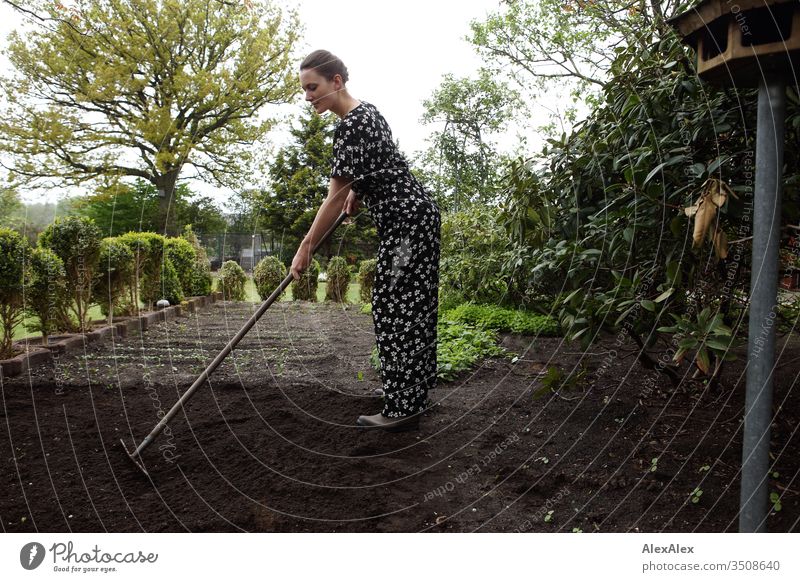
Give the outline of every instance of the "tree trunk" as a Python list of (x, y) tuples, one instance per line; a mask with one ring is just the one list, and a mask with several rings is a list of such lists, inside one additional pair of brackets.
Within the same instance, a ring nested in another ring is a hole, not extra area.
[(158, 190), (159, 198), (158, 227), (163, 235), (168, 236), (177, 236), (173, 208), (173, 198), (176, 184), (180, 169), (177, 169), (155, 177), (154, 184)]

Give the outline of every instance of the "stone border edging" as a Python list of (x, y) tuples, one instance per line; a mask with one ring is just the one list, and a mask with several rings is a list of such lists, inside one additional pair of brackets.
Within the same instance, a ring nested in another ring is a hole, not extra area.
[(0, 377), (4, 378), (21, 375), (29, 370), (33, 366), (52, 362), (54, 354), (62, 354), (80, 349), (86, 344), (112, 337), (122, 338), (127, 336), (129, 331), (143, 332), (161, 321), (170, 321), (182, 315), (184, 307), (187, 313), (194, 313), (200, 308), (207, 306), (221, 298), (221, 293), (213, 291), (210, 295), (187, 298), (181, 305), (171, 306), (159, 311), (142, 313), (137, 317), (125, 317), (114, 323), (93, 330), (84, 334), (73, 334), (66, 336), (55, 336), (63, 339), (52, 341), (45, 347), (34, 342), (40, 338), (28, 338), (17, 343), (17, 345), (24, 346), (25, 352), (6, 360), (0, 360)]

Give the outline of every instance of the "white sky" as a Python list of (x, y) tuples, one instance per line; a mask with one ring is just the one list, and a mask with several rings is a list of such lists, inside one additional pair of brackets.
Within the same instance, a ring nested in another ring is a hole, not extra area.
[[(344, 61), (350, 72), (348, 88), (353, 96), (373, 103), (385, 116), (402, 148), (410, 156), (426, 147), (425, 140), (436, 127), (420, 124), (423, 109), (422, 102), (437, 88), (444, 74), (451, 73), (457, 76), (469, 76), (482, 65), (471, 46), (464, 38), (469, 32), (469, 22), (473, 19), (481, 19), (498, 8), (499, 0), (397, 0), (392, 2), (381, 0), (286, 0), (287, 5), (296, 7), (306, 30), (300, 53), (304, 55), (317, 48), (329, 49)], [(19, 26), (21, 16), (5, 3), (0, 3), (0, 35), (3, 47), (8, 33)], [(226, 194), (192, 181), (191, 186), (195, 190), (214, 194), (222, 201)], [(20, 191), (23, 198), (30, 201), (44, 201), (41, 195)], [(304, 106), (303, 98), (298, 96), (297, 111)], [(8, 66), (2, 58), (0, 69)]]

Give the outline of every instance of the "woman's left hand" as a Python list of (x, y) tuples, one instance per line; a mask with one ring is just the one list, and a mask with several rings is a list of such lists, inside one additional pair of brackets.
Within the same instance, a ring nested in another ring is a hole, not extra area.
[(310, 264), (311, 260), (311, 250), (304, 241), (298, 249), (292, 263), (290, 270), (291, 275), (295, 280), (299, 279), (303, 272), (305, 272)]
[(344, 204), (343, 210), (348, 216), (352, 217), (358, 210), (360, 205), (360, 201), (356, 196), (355, 192), (351, 189), (348, 194)]

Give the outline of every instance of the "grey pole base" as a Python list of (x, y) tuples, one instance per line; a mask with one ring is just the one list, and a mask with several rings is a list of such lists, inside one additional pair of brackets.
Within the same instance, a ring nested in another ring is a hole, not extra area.
[(752, 259), (745, 411), (743, 441), (739, 531), (747, 533), (765, 532), (769, 510), (768, 487), (770, 432), (772, 409), (773, 376), (775, 357), (775, 322), (777, 298), (778, 268), (786, 96), (786, 86), (783, 81), (763, 80), (759, 86), (756, 149), (756, 168), (754, 202)]

